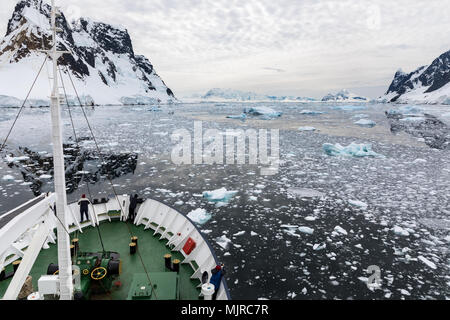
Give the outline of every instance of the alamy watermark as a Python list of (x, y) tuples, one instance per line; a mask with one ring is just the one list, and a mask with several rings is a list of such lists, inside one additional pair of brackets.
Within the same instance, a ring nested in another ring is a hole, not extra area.
[(367, 281), (367, 286), (369, 290), (373, 291), (381, 288), (382, 283), (381, 278), (381, 268), (376, 265), (372, 265), (367, 268), (367, 273), (371, 274)]
[(248, 129), (244, 131), (243, 129), (229, 129), (225, 131), (220, 131), (216, 129), (209, 129), (203, 130), (203, 123), (195, 120), (193, 136), (189, 130), (185, 129), (177, 129), (171, 136), (171, 140), (175, 145), (172, 150), (171, 158), (173, 163), (177, 165), (199, 165), (203, 164), (212, 165), (216, 164), (239, 165), (257, 165), (262, 166), (260, 173), (266, 176), (278, 174), (279, 168), (280, 153), (279, 140), (279, 129), (273, 129), (269, 130), (265, 129)]

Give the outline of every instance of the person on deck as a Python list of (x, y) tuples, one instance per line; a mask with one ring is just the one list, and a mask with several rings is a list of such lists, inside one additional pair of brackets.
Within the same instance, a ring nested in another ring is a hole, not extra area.
[(135, 212), (138, 202), (138, 196), (136, 193), (133, 198), (132, 196), (130, 199), (129, 214), (129, 219), (133, 222), (135, 218)]
[(81, 198), (78, 202), (78, 204), (80, 207), (80, 213), (81, 219), (80, 223), (83, 223), (84, 221), (84, 216), (86, 216), (86, 221), (89, 221), (88, 211), (89, 209), (89, 204), (91, 204), (91, 202), (87, 199), (85, 194), (83, 194)]
[(216, 300), (217, 294), (220, 287), (221, 281), (223, 277), (226, 273), (224, 266), (224, 264), (220, 264), (222, 265), (218, 265), (215, 267), (216, 268), (211, 270), (212, 275), (210, 281), (210, 283), (214, 285), (215, 289), (215, 291), (213, 295), (212, 300)]

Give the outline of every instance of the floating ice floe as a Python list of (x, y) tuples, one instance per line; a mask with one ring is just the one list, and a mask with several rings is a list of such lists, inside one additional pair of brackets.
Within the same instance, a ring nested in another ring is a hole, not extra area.
[(334, 110), (349, 111), (353, 111), (362, 110), (366, 109), (366, 107), (362, 105), (345, 105), (341, 106), (337, 106), (333, 107)]
[(299, 232), (311, 235), (314, 233), (314, 229), (304, 226), (298, 228)]
[(203, 192), (203, 197), (207, 199), (208, 201), (213, 202), (224, 204), (226, 204), (236, 195), (238, 191), (229, 191), (228, 192), (226, 188), (223, 188), (212, 191), (207, 191)]
[(6, 162), (10, 163), (24, 161), (31, 159), (28, 156), (14, 157), (7, 155), (5, 158)]
[(4, 175), (2, 179), (4, 181), (12, 181), (16, 179), (12, 176), (10, 175)]
[(192, 211), (186, 216), (189, 218), (194, 222), (200, 225), (202, 225), (204, 224), (212, 218), (211, 214), (209, 213), (204, 209), (199, 208), (197, 209)]
[(299, 114), (308, 115), (320, 115), (325, 113), (323, 112), (322, 112), (311, 110), (303, 110), (299, 112), (301, 113)]
[(252, 107), (248, 109), (244, 109), (244, 113), (247, 114), (255, 116), (262, 116), (267, 119), (276, 118), (280, 118), (283, 114), (282, 112), (276, 111), (274, 109), (267, 107), (261, 106), (259, 107)]
[(358, 157), (385, 157), (382, 155), (377, 153), (372, 150), (372, 144), (362, 144), (352, 143), (347, 146), (343, 146), (338, 143), (334, 145), (327, 143), (323, 145), (323, 149), (326, 154), (332, 156), (344, 156), (351, 157), (349, 156)]
[(425, 264), (432, 269), (437, 269), (437, 266), (431, 261), (422, 256), (418, 256), (418, 260), (419, 260)]
[(313, 250), (315, 251), (319, 251), (322, 250), (326, 248), (326, 243), (322, 243), (320, 244), (316, 244), (313, 246)]
[(347, 235), (348, 235), (348, 232), (346, 230), (339, 226), (336, 226), (334, 230), (335, 231), (340, 234)]
[(316, 190), (312, 189), (304, 188), (289, 188), (288, 191), (289, 194), (302, 198), (320, 198), (325, 196), (325, 194)]
[(309, 216), (305, 217), (305, 220), (311, 222), (313, 222), (317, 220), (317, 218), (312, 216)]
[(240, 236), (244, 235), (246, 232), (247, 231), (241, 231), (239, 232), (234, 234), (233, 236), (237, 237)]
[(387, 111), (387, 114), (393, 115), (400, 114), (404, 115), (411, 114), (422, 114), (423, 112), (423, 110), (418, 107), (414, 106), (403, 106), (399, 108), (396, 110), (392, 109)]
[(313, 127), (307, 126), (303, 126), (305, 127), (299, 127), (298, 130), (300, 131), (304, 131), (309, 132), (316, 131), (317, 129)]
[(223, 236), (216, 238), (216, 243), (221, 247), (226, 250), (227, 250), (232, 242), (231, 240), (224, 235)]
[(424, 117), (406, 117), (401, 119), (398, 121), (405, 122), (422, 122), (426, 121), (426, 118)]
[(406, 237), (410, 235), (410, 233), (406, 230), (401, 227), (397, 226), (394, 226), (393, 231), (396, 235), (400, 236), (404, 236)]
[(365, 210), (366, 208), (367, 210), (368, 205), (367, 203), (357, 200), (350, 200), (347, 202), (353, 206), (355, 206)]
[(39, 179), (42, 179), (47, 180), (52, 179), (52, 176), (50, 175), (44, 174), (40, 176)]
[(373, 121), (368, 119), (362, 119), (356, 122), (354, 123), (359, 126), (364, 127), (372, 128), (376, 126), (376, 122)]
[(234, 119), (245, 120), (247, 119), (247, 115), (244, 113), (243, 113), (239, 115), (230, 115), (225, 118)]

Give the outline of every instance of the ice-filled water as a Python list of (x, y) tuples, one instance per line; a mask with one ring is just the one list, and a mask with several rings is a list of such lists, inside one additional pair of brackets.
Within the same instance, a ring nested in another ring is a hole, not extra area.
[[(106, 154), (137, 154), (138, 158), (135, 170), (116, 175), (113, 181), (118, 192), (154, 198), (173, 206), (185, 214), (191, 213), (204, 223), (201, 227), (220, 259), (228, 269), (227, 278), (232, 297), (236, 299), (380, 299), (442, 299), (450, 297), (450, 198), (450, 149), (432, 149), (419, 134), (411, 134), (406, 130), (391, 131), (391, 124), (385, 113), (397, 106), (370, 104), (344, 108), (334, 103), (282, 103), (260, 104), (233, 103), (162, 106), (161, 112), (152, 112), (148, 106), (126, 107), (97, 107), (88, 114), (102, 152)], [(171, 135), (176, 129), (186, 129), (193, 135), (194, 121), (203, 121), (203, 129), (280, 129), (280, 167), (277, 175), (261, 176), (259, 165), (174, 165), (171, 160), (172, 144)], [(6, 212), (34, 196), (17, 165), (7, 163), (6, 155), (15, 161), (24, 156), (17, 148), (26, 146), (37, 155), (51, 154), (49, 109), (27, 109), (19, 120), (0, 164), (0, 212)], [(368, 145), (383, 157), (354, 157), (328, 156), (323, 149), (324, 144), (347, 146), (353, 144)], [(255, 106), (266, 106), (283, 113), (282, 117), (268, 120), (250, 117), (244, 122), (226, 116), (242, 114), (242, 110)], [(222, 190), (238, 191), (224, 206), (203, 196), (204, 192)], [(366, 284), (371, 275), (366, 269), (374, 265), (381, 267), (381, 290), (370, 290)], [(4, 109), (0, 117), (0, 137), (4, 137), (18, 109)], [(113, 194), (103, 173), (90, 190), (99, 197)], [(89, 138), (89, 132), (79, 109), (74, 112), (78, 137)], [(372, 128), (361, 127), (354, 123), (361, 114), (362, 108), (365, 116), (378, 124)], [(85, 161), (77, 171), (91, 172), (98, 170), (96, 161)], [(431, 106), (429, 111), (448, 124), (441, 116), (449, 112), (446, 107)], [(81, 193), (87, 193), (82, 182), (69, 196), (69, 201), (77, 200)], [(68, 117), (64, 112), (64, 130), (67, 141), (73, 135)], [(91, 139), (83, 139), (81, 149), (94, 151), (94, 145)], [(402, 114), (429, 109), (423, 105), (400, 110)], [(42, 189), (51, 189), (52, 179), (42, 179)], [(302, 127), (314, 127), (316, 131), (298, 131)], [(438, 135), (445, 134), (445, 129), (440, 125)], [(414, 133), (423, 128), (415, 126)]]

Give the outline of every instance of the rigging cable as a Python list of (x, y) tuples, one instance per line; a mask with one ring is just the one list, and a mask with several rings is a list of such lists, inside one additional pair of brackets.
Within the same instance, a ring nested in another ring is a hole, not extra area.
[[(68, 75), (73, 88), (75, 92), (76, 96), (81, 108), (83, 114), (87, 123), (90, 132), (93, 139), (101, 162), (105, 163), (104, 159), (102, 155), (98, 144), (94, 134), (83, 105), (77, 91), (69, 71), (68, 67), (66, 65), (66, 72)], [(150, 285), (155, 296), (155, 299), (158, 300), (156, 292), (151, 280), (149, 274), (138, 247), (136, 251), (139, 257), (148, 281)], [(111, 178), (109, 174), (106, 174), (107, 178), (110, 184), (117, 201), (122, 212), (125, 214), (125, 212), (120, 201)], [(127, 223), (126, 223), (130, 236), (133, 235), (130, 228)]]
[[(59, 68), (58, 68), (62, 86), (64, 93), (71, 123), (73, 130), (75, 142), (79, 151), (81, 150), (77, 136), (74, 124), (71, 110), (64, 82), (62, 75), (61, 69)], [(97, 230), (101, 246), (104, 254), (106, 253), (100, 229), (100, 225), (98, 225)], [(89, 186), (89, 181), (86, 181), (86, 186), (89, 196), (90, 199), (93, 199)], [(94, 205), (92, 205), (93, 211), (94, 211), (94, 215), (97, 216), (96, 214)], [(81, 179), (82, 180), (85, 175), (84, 171), (83, 171)]]
[(46, 55), (43, 63), (40, 68), (38, 73), (34, 80), (32, 85), (26, 96), (25, 100), (23, 101), (22, 105), (19, 110), (11, 127), (1, 147), (0, 148), (0, 152), (3, 151), (15, 125), (20, 115), (23, 110), (31, 92), (34, 87), (41, 72), (47, 60), (48, 56)]

